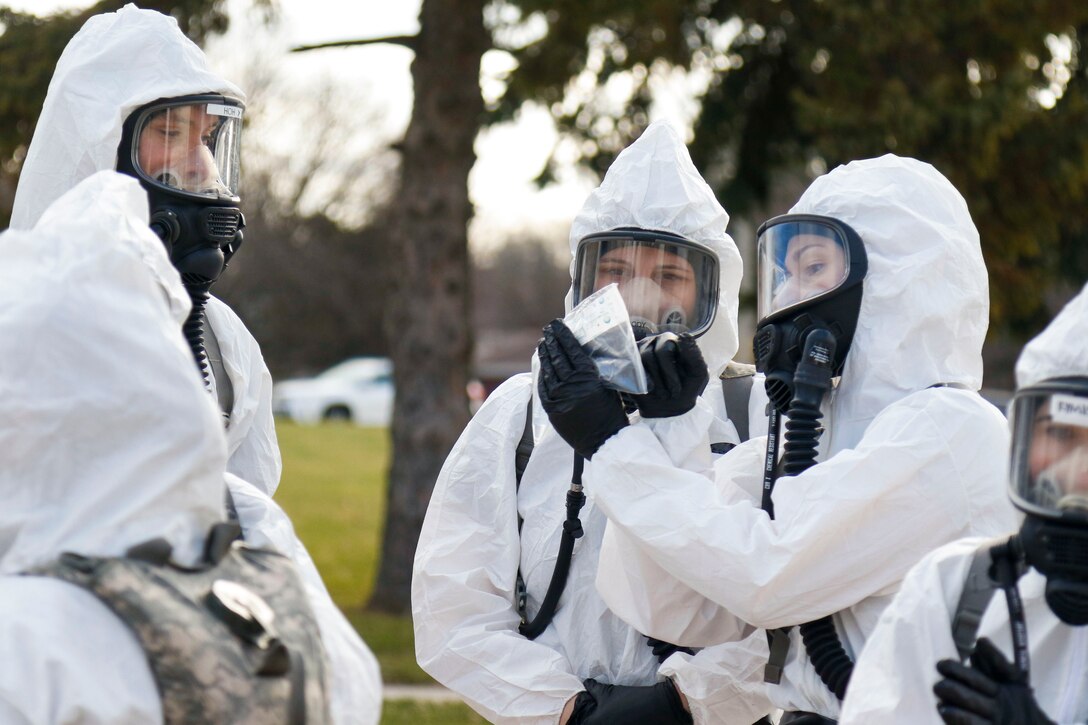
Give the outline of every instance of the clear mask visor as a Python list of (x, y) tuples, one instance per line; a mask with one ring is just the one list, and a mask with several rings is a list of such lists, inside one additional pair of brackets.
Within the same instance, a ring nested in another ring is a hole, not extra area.
[(1083, 390), (1026, 392), (1018, 393), (1012, 403), (1010, 417), (1013, 434), (1010, 479), (1010, 493), (1017, 506), (1026, 511), (1064, 517), (1074, 516), (1088, 520), (1088, 380)]
[(243, 107), (235, 102), (200, 102), (177, 105), (165, 105), (149, 109), (143, 113), (136, 129), (133, 153), (134, 167), (142, 177), (165, 188), (209, 198), (238, 197), (240, 147)]
[(787, 221), (766, 227), (758, 239), (757, 250), (758, 319), (762, 320), (771, 314), (815, 298), (838, 288), (846, 281), (850, 271), (850, 257), (849, 246), (842, 230), (830, 224), (807, 220), (803, 221)]
[(706, 331), (714, 319), (718, 296), (718, 271), (716, 255), (701, 246), (675, 238), (654, 238), (653, 233), (643, 232), (628, 236), (615, 232), (588, 237), (578, 246), (574, 278), (573, 301), (575, 306), (594, 292), (612, 283), (616, 283), (635, 328), (649, 334), (668, 331), (698, 335)]

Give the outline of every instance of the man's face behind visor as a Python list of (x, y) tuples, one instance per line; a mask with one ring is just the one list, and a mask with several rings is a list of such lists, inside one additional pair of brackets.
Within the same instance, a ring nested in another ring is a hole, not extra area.
[(152, 111), (143, 118), (136, 132), (135, 155), (136, 169), (148, 179), (166, 188), (208, 197), (237, 196), (238, 146), (241, 123), (241, 108), (213, 103), (196, 103), (183, 105), (174, 105)]
[[(1041, 406), (1034, 421), (1032, 439), (1028, 462), (1032, 479), (1036, 485), (1047, 487), (1048, 493), (1060, 508), (1067, 508), (1077, 498), (1081, 508), (1088, 509), (1088, 428), (1061, 421), (1061, 414), (1056, 418), (1052, 407), (1059, 406), (1061, 399), (1048, 401)], [(1088, 410), (1088, 399), (1081, 405)]]

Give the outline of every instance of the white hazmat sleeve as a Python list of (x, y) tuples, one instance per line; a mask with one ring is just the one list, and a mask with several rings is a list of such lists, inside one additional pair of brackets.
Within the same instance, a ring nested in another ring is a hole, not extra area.
[[(733, 471), (734, 461), (751, 466), (741, 447), (720, 459), (716, 471), (719, 487), (706, 486), (706, 477), (676, 468), (658, 438), (644, 425), (630, 426), (605, 443), (588, 466), (598, 483), (589, 494), (627, 538), (611, 537), (604, 545), (635, 544), (637, 551), (619, 551), (618, 556), (647, 556), (671, 577), (642, 588), (650, 606), (628, 609), (624, 616), (643, 614), (650, 618), (629, 623), (654, 636), (673, 641), (690, 638), (689, 624), (705, 615), (706, 599), (757, 627), (772, 628), (807, 622), (845, 609), (868, 597), (893, 592), (908, 569), (933, 547), (976, 531), (1004, 532), (1015, 526), (1009, 506), (983, 489), (1002, 477), (1004, 451), (992, 451), (992, 442), (1008, 440), (1002, 417), (972, 393), (941, 389), (922, 391), (888, 407), (875, 418), (856, 447), (844, 450), (798, 476), (780, 479), (774, 493), (776, 520), (769, 519), (755, 501), (736, 495), (731, 478), (752, 479), (752, 470)], [(612, 582), (633, 572), (631, 568), (602, 569), (598, 579), (600, 592), (614, 610), (624, 609), (623, 602), (613, 602), (609, 592), (629, 592), (640, 587), (638, 582)], [(686, 415), (706, 415), (697, 409)]]
[(743, 640), (723, 644), (701, 650), (694, 656), (683, 653), (674, 654), (662, 664), (658, 674), (672, 678), (680, 690), (686, 697), (696, 725), (720, 723), (734, 723), (746, 725), (755, 722), (775, 708), (768, 696), (768, 687), (763, 680), (764, 668), (768, 655), (767, 637), (763, 631), (756, 630)]
[(0, 658), (0, 723), (6, 725), (155, 725), (163, 721), (160, 697), (144, 651), (133, 632), (94, 595), (71, 584), (54, 579), (13, 575), (0, 578), (0, 650), (6, 654)]

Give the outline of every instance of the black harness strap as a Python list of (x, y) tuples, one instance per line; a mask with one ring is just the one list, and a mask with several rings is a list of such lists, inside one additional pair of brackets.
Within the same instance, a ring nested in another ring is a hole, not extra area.
[(974, 649), (982, 617), (999, 586), (990, 575), (992, 564), (991, 546), (979, 549), (974, 553), (960, 598), (957, 604), (952, 621), (952, 635), (960, 660), (966, 660)]
[[(535, 445), (532, 421), (533, 398), (531, 392), (526, 408), (525, 423), (522, 436), (516, 448), (515, 457), (515, 506), (517, 506), (517, 495), (519, 491), (522, 478)], [(519, 564), (516, 576), (516, 606), (522, 622), (527, 622), (527, 589)], [(520, 534), (523, 524), (523, 518), (518, 510), (518, 532), (520, 541)]]
[(952, 635), (960, 660), (966, 660), (974, 649), (982, 618), (998, 588), (1005, 591), (1014, 656), (1014, 662), (1019, 670), (1028, 678), (1030, 671), (1030, 661), (1024, 609), (1018, 590), (1018, 581), (1027, 569), (1018, 537), (1014, 535), (1008, 539), (980, 548), (974, 553), (960, 598), (952, 619)]
[(755, 371), (754, 366), (730, 362), (720, 376), (723, 399), (729, 418), (733, 423), (741, 441), (748, 441), (750, 430), (748, 408)]

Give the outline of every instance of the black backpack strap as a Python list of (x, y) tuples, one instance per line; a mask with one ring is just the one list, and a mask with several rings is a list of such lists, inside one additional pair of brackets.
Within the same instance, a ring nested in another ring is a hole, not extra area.
[(742, 442), (749, 440), (750, 431), (748, 409), (755, 372), (754, 366), (733, 362), (729, 362), (720, 376), (721, 386), (725, 408), (728, 416), (733, 423)]
[(785, 664), (790, 648), (790, 627), (766, 630), (769, 649), (769, 657), (764, 669), (764, 682), (771, 684), (780, 684)]
[[(522, 478), (532, 453), (535, 443), (532, 420), (533, 400), (531, 392), (526, 406), (525, 423), (522, 436), (516, 448), (515, 457), (515, 505)], [(519, 565), (516, 577), (516, 587), (515, 592), (517, 609), (522, 621), (527, 621), (527, 589)], [(518, 511), (518, 527), (519, 539), (523, 523), (523, 519)]]
[[(531, 394), (526, 407), (525, 423), (522, 436), (516, 448), (515, 457), (515, 471), (516, 493), (520, 488), (520, 484), (535, 445), (532, 416), (533, 402)], [(521, 520), (519, 515), (519, 532), (521, 525)]]
[(952, 618), (952, 635), (960, 660), (966, 660), (974, 649), (982, 618), (991, 600), (1000, 586), (991, 575), (993, 560), (992, 556), (993, 546), (985, 546), (975, 550), (966, 578), (964, 587)]

